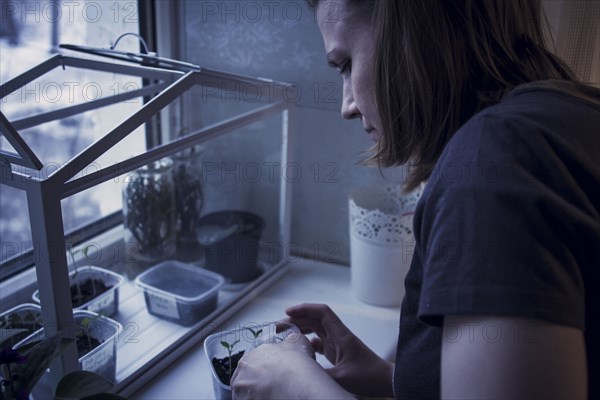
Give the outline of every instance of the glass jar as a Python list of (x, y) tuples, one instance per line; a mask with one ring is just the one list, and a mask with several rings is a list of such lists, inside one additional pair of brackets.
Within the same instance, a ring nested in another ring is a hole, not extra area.
[(191, 262), (197, 262), (201, 257), (201, 252), (197, 240), (197, 232), (198, 223), (204, 203), (204, 198), (202, 186), (201, 165), (200, 157), (203, 152), (203, 146), (195, 145), (182, 151), (173, 155), (173, 179), (175, 187), (175, 214), (177, 238), (177, 258), (182, 261)]
[(123, 206), (126, 248), (125, 254), (128, 270), (135, 275), (162, 260), (172, 257), (175, 252), (176, 234), (175, 189), (172, 172), (173, 168), (173, 161), (169, 158), (164, 158), (132, 172), (125, 180), (125, 185), (123, 189)]

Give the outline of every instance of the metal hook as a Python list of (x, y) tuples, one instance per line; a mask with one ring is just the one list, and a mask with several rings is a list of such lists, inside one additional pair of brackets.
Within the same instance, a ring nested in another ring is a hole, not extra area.
[(146, 42), (142, 36), (136, 33), (132, 32), (128, 32), (121, 35), (116, 39), (114, 44), (109, 49), (114, 50), (118, 44), (121, 39), (126, 36), (134, 36), (138, 38), (142, 46), (143, 55), (144, 54), (152, 54), (157, 55), (157, 53), (150, 53)]

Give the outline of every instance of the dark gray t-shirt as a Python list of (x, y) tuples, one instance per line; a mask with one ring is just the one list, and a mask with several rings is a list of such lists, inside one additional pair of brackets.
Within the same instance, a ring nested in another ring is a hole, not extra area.
[[(405, 282), (406, 294), (402, 307), (399, 339), (394, 378), (395, 397), (399, 399), (440, 398), (440, 363), (443, 315), (484, 315), (534, 318), (583, 329), (586, 341), (589, 377), (600, 376), (600, 223), (600, 91), (587, 87), (577, 87), (570, 82), (550, 80), (520, 86), (507, 95), (500, 104), (487, 108), (470, 119), (454, 136), (446, 147), (431, 176), (417, 208), (414, 220), (416, 246), (411, 267)], [(600, 380), (589, 379), (589, 398), (600, 398)]]

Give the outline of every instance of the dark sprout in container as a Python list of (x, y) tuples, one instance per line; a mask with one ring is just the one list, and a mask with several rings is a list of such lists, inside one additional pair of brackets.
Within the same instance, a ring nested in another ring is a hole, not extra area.
[(123, 189), (123, 208), (126, 246), (125, 253), (128, 267), (132, 264), (140, 269), (145, 269), (159, 261), (170, 257), (175, 253), (176, 230), (175, 193), (172, 173), (173, 161), (169, 158), (164, 158), (132, 172), (126, 179), (126, 184)]
[(178, 257), (181, 261), (190, 262), (198, 261), (201, 257), (201, 250), (196, 237), (196, 232), (201, 213), (204, 203), (202, 184), (201, 165), (200, 157), (203, 152), (203, 146), (196, 145), (177, 153), (172, 157), (173, 161), (173, 178), (175, 189), (175, 206), (177, 241), (177, 249)]

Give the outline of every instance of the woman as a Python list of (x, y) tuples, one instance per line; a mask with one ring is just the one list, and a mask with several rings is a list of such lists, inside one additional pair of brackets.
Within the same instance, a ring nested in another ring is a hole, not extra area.
[[(342, 117), (359, 119), (364, 129), (377, 142), (372, 160), (383, 166), (409, 165), (411, 174), (406, 184), (407, 190), (428, 181), (414, 218), (416, 249), (406, 283), (395, 366), (381, 359), (357, 339), (326, 305), (303, 304), (285, 311), (304, 333), (317, 333), (311, 344), (305, 337), (260, 347), (243, 357), (231, 383), (236, 398), (351, 398), (355, 395), (405, 398), (599, 398), (600, 388), (592, 377), (600, 375), (600, 313), (593, 308), (600, 303), (600, 162), (600, 91), (577, 83), (568, 68), (545, 49), (538, 1), (436, 0), (421, 1), (313, 0), (329, 64), (340, 71), (344, 87)], [(312, 350), (325, 354), (335, 367), (325, 370), (314, 361)]]

